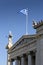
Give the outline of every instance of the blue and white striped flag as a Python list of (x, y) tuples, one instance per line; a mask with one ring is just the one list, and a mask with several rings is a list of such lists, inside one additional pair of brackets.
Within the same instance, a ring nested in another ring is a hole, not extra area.
[(20, 11), (22, 13), (26, 15), (28, 15), (28, 9), (24, 9)]

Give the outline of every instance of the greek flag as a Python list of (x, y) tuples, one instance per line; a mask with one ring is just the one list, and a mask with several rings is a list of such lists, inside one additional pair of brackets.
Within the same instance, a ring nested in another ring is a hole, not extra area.
[(24, 9), (20, 11), (22, 13), (26, 15), (28, 15), (28, 9)]

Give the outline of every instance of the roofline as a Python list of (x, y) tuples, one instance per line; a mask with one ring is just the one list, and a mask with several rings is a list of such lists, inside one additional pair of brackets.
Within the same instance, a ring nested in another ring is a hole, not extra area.
[(43, 21), (42, 20), (38, 22), (37, 25), (34, 24), (33, 28), (36, 29), (43, 25)]

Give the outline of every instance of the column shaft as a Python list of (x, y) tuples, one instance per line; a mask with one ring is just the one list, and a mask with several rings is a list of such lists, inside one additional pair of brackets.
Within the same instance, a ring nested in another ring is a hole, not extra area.
[(28, 65), (32, 65), (31, 59), (31, 55), (29, 53), (28, 58)]
[(15, 61), (15, 65), (20, 65), (20, 59), (17, 58)]
[(21, 65), (25, 65), (25, 58), (23, 57), (21, 57)]
[(13, 65), (13, 62), (9, 61), (8, 60), (8, 65)]
[[(10, 55), (9, 54), (7, 54), (7, 65), (13, 65), (13, 61), (10, 59)], [(9, 59), (10, 59), (10, 60)]]

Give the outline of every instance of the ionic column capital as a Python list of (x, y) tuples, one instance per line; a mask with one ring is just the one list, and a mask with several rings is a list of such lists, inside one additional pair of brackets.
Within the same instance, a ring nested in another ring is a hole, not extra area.
[(16, 60), (20, 60), (20, 57), (18, 56), (14, 59)]
[(31, 55), (31, 54), (30, 50), (27, 54), (27, 55)]
[(26, 57), (26, 54), (22, 54), (21, 57)]
[(34, 50), (32, 51), (30, 51), (26, 54), (30, 55), (34, 54), (38, 51)]
[(10, 59), (7, 61), (12, 62), (14, 61), (14, 59)]

